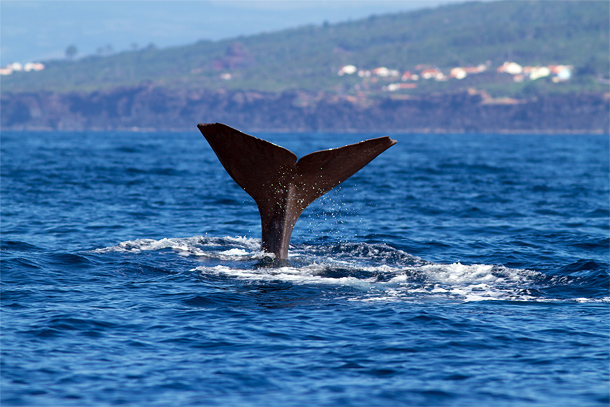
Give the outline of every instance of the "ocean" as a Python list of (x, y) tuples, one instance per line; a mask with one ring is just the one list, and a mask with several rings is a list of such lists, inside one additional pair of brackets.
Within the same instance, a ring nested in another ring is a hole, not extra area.
[[(191, 132), (3, 132), (1, 136), (1, 406), (607, 406), (610, 402), (609, 181), (609, 137), (605, 135), (390, 134), (399, 142), (333, 191), (307, 207), (293, 231), (288, 265), (266, 267), (260, 249), (260, 219), (254, 201), (231, 180), (195, 126)], [(253, 133), (295, 152), (298, 156), (387, 134)]]

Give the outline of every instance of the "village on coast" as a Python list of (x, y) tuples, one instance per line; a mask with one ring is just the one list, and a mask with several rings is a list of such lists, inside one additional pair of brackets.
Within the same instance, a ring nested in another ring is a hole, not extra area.
[[(461, 80), (471, 75), (477, 75), (490, 70), (492, 64), (488, 63), (475, 66), (455, 67), (445, 71), (435, 67), (422, 64), (416, 65), (414, 70), (401, 71), (397, 69), (392, 69), (382, 66), (370, 70), (358, 68), (351, 64), (343, 66), (337, 72), (337, 76), (345, 76), (356, 75), (362, 79), (371, 78), (373, 83), (382, 78), (391, 83), (381, 87), (383, 91), (393, 92), (405, 89), (416, 89), (418, 80), (433, 80), (439, 82), (451, 80)], [(570, 80), (573, 74), (574, 67), (570, 65), (524, 66), (508, 60), (494, 70), (499, 74), (511, 75), (514, 82), (520, 82), (550, 77), (553, 83), (564, 82)]]
[(24, 64), (18, 62), (14, 62), (9, 64), (5, 67), (0, 69), (0, 75), (4, 76), (13, 74), (15, 72), (20, 72), (41, 71), (45, 69), (44, 64), (37, 62), (31, 62)]

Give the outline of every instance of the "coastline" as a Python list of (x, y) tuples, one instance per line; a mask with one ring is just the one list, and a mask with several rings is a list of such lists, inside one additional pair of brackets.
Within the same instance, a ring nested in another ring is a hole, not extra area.
[(279, 93), (239, 91), (173, 91), (163, 88), (144, 85), (84, 93), (65, 93), (39, 92), (3, 93), (1, 99), (1, 130), (54, 131), (189, 131), (199, 122), (221, 122), (245, 131), (269, 132), (430, 133), (599, 134), (610, 134), (610, 94), (561, 94), (541, 95), (525, 100), (494, 99), (482, 91), (470, 90), (450, 93), (410, 96), (406, 95), (400, 98), (341, 95), (320, 92), (290, 91)]

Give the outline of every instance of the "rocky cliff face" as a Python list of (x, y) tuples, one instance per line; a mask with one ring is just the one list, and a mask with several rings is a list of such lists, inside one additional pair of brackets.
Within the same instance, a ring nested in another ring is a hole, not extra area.
[(610, 107), (608, 95), (569, 94), (544, 96), (529, 100), (492, 99), (483, 92), (474, 91), (416, 97), (372, 98), (292, 91), (279, 94), (239, 91), (191, 92), (173, 92), (166, 89), (147, 85), (86, 93), (57, 94), (53, 93), (3, 93), (1, 100), (1, 129), (30, 130), (119, 130), (134, 129), (167, 130), (192, 130), (199, 122), (222, 122), (245, 131), (317, 131), (340, 132), (350, 131), (367, 132), (581, 132), (608, 133), (610, 129)]

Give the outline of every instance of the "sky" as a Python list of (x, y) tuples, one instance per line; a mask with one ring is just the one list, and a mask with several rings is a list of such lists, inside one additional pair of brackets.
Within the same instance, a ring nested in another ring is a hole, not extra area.
[(194, 43), (202, 39), (216, 40), (273, 31), (311, 24), (331, 23), (365, 18), (371, 15), (405, 11), (463, 1), (459, 0), (266, 0), (182, 1), (143, 0), (0, 0), (0, 66), (15, 62), (23, 63), (65, 58), (67, 46), (73, 45), (78, 49), (77, 58), (94, 54), (101, 50), (118, 52), (147, 46), (151, 43), (160, 48)]

